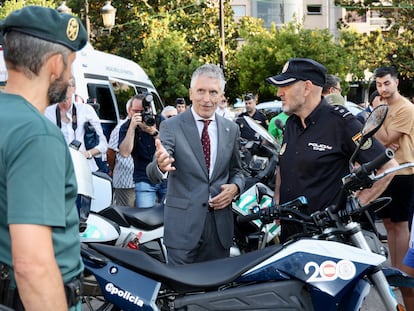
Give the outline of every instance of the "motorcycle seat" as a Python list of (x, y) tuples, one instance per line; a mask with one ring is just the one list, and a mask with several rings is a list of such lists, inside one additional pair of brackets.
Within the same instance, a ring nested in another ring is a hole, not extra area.
[(99, 212), (99, 215), (103, 216), (113, 221), (120, 226), (125, 227), (133, 226), (134, 227), (143, 230), (153, 230), (163, 226), (164, 215), (163, 204), (157, 204), (150, 208), (142, 208), (140, 209), (127, 206), (112, 205), (105, 209)]
[(127, 248), (121, 248), (92, 242), (89, 246), (100, 253), (123, 266), (147, 277), (160, 282), (175, 291), (180, 293), (204, 290), (213, 290), (218, 288), (235, 280), (248, 270), (275, 254), (284, 247), (277, 245), (272, 246), (238, 256), (191, 264), (175, 266), (166, 264), (159, 261), (141, 251), (132, 250)]
[(161, 204), (156, 204), (150, 208), (135, 208), (120, 206), (118, 208), (122, 213), (125, 218), (131, 226), (141, 229), (146, 230), (153, 230), (162, 226), (163, 226), (164, 216), (164, 206)]

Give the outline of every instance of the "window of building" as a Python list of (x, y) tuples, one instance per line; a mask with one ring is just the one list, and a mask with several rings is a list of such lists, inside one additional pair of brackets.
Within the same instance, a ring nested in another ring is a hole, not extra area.
[(366, 13), (363, 13), (361, 16), (358, 11), (352, 10), (348, 10), (347, 9), (345, 18), (346, 22), (351, 23), (366, 23), (367, 21), (367, 17)]
[(242, 17), (246, 16), (246, 6), (244, 5), (234, 5), (230, 6), (232, 7), (234, 13), (234, 17)]
[(307, 14), (310, 15), (322, 15), (322, 5), (307, 5)]

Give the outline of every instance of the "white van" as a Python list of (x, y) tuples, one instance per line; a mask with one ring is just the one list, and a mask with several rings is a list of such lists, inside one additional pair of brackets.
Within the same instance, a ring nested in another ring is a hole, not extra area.
[[(95, 50), (89, 43), (82, 50), (77, 52), (76, 59), (73, 65), (72, 71), (76, 81), (76, 94), (81, 97), (83, 101), (94, 105), (101, 120), (104, 132), (108, 139), (111, 131), (122, 118), (126, 117), (127, 113), (125, 107), (127, 100), (135, 94), (148, 92), (152, 94), (154, 99), (152, 106), (154, 113), (160, 113), (163, 106), (159, 95), (152, 82), (142, 68), (136, 63), (125, 58)], [(7, 72), (2, 55), (0, 58), (0, 86), (5, 84), (7, 77)], [(0, 50), (1, 56), (3, 53), (2, 48)]]
[(136, 63), (125, 58), (95, 50), (90, 44), (77, 53), (76, 59), (72, 67), (73, 74), (76, 81), (76, 93), (86, 102), (98, 104), (98, 114), (101, 120), (105, 135), (109, 138), (110, 133), (119, 121), (127, 115), (125, 108), (127, 100), (135, 94), (148, 92), (152, 94), (154, 99), (152, 108), (155, 113), (160, 113), (163, 106), (159, 95), (152, 82), (142, 68)]

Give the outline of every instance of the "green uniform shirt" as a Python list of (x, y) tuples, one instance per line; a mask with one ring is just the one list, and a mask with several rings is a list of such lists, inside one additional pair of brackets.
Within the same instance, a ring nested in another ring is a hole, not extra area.
[(8, 224), (38, 224), (52, 227), (52, 233), (55, 256), (65, 283), (82, 272), (83, 266), (80, 255), (79, 220), (75, 202), (77, 194), (77, 187), (75, 174), (70, 154), (67, 145), (59, 128), (48, 120), (33, 106), (20, 96), (0, 93), (0, 241), (0, 260), (11, 267), (11, 245)]

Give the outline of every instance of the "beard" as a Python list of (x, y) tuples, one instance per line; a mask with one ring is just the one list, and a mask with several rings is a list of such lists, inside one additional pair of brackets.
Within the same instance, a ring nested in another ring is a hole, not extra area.
[(60, 77), (53, 82), (52, 83), (49, 87), (48, 91), (49, 105), (63, 101), (66, 97), (66, 95), (69, 85), (68, 81), (64, 81), (63, 76), (62, 74)]

